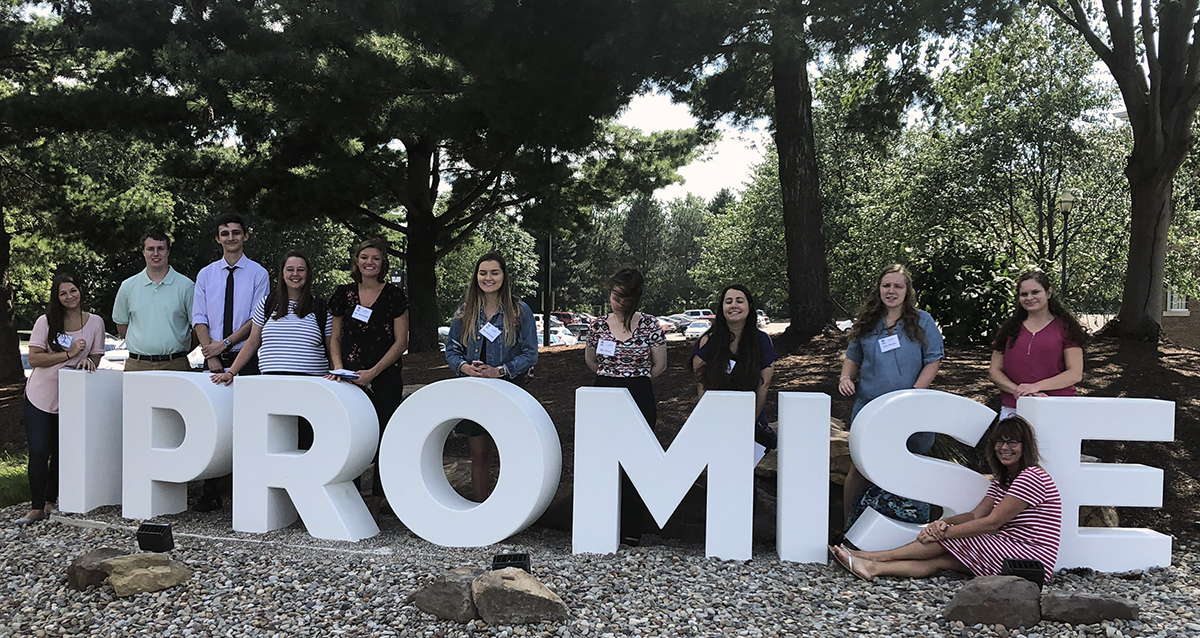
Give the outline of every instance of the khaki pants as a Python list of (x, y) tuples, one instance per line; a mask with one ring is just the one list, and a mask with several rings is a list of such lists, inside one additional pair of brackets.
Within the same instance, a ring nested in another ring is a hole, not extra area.
[(124, 371), (128, 372), (169, 370), (172, 371), (189, 371), (191, 370), (188, 358), (184, 356), (172, 360), (155, 362), (140, 360), (131, 357), (126, 360)]

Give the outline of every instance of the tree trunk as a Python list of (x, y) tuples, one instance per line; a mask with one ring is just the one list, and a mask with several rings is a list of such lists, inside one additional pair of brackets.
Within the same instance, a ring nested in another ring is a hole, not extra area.
[[(1118, 321), (1118, 335), (1122, 338), (1156, 342), (1159, 336), (1164, 289), (1163, 280), (1168, 231), (1173, 218), (1172, 179), (1164, 177), (1161, 170), (1148, 173), (1142, 170), (1136, 158), (1131, 158), (1126, 172), (1131, 190), (1131, 230), (1127, 269)], [(1169, 171), (1172, 178), (1176, 171)]]
[(408, 294), (410, 302), (409, 350), (414, 353), (435, 351), (438, 347), (437, 330), (439, 323), (436, 272), (435, 268), (438, 233), (438, 225), (434, 214), (433, 199), (430, 195), (430, 181), (433, 177), (432, 164), (436, 144), (429, 139), (405, 140), (406, 154), (406, 208), (408, 225), (406, 259), (408, 282)]
[(775, 140), (778, 152), (785, 243), (788, 252), (787, 266), (790, 326), (776, 341), (776, 349), (782, 354), (791, 351), (823, 330), (829, 317), (829, 288), (818, 171), (812, 113), (812, 94), (806, 67), (810, 53), (795, 41), (776, 32), (776, 44), (772, 56), (772, 74), (775, 102)]
[(24, 377), (23, 366), (20, 359), (19, 342), (13, 323), (12, 289), (9, 277), (9, 268), (11, 260), (11, 237), (6, 228), (6, 213), (4, 202), (0, 199), (0, 382), (9, 383), (21, 381)]

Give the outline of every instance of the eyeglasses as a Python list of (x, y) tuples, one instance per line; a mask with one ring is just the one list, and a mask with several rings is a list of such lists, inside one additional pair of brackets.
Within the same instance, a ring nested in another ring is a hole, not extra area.
[(1022, 444), (1022, 440), (1016, 440), (1002, 439), (996, 441), (995, 446), (997, 448), (1002, 448), (1007, 447), (1013, 449), (1020, 447)]

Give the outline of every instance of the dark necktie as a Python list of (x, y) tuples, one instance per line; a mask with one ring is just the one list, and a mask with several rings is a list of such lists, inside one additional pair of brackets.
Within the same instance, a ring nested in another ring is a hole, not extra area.
[(226, 266), (228, 273), (226, 283), (223, 322), (223, 338), (228, 338), (235, 330), (233, 323), (234, 301), (234, 272), (239, 266)]

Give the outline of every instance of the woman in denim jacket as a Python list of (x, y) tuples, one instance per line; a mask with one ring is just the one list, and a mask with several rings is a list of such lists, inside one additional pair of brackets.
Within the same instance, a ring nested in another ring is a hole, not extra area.
[[(451, 323), (445, 353), (449, 367), (459, 376), (502, 379), (524, 387), (528, 373), (537, 362), (538, 350), (535, 320), (529, 305), (513, 298), (508, 278), (506, 261), (498, 252), (488, 252), (477, 260), (463, 303)], [(472, 486), (476, 502), (484, 501), (490, 491), (490, 469), (495, 453), (494, 441), (484, 428), (474, 421), (464, 420), (457, 425), (457, 431), (468, 436), (472, 462)]]

